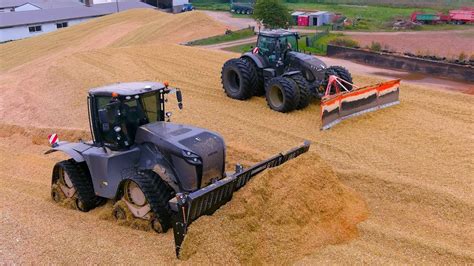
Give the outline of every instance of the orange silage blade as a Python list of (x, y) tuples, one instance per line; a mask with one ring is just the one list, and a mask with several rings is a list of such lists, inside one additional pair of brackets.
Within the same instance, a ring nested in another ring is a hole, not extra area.
[(399, 94), (400, 80), (393, 80), (374, 85), (363, 87), (350, 91), (346, 91), (335, 94), (323, 99), (321, 102), (321, 108), (322, 130), (328, 129), (345, 119), (394, 105), (399, 104)]

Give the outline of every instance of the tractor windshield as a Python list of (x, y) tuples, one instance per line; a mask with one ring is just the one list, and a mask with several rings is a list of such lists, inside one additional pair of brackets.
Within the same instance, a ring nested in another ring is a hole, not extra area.
[(108, 124), (107, 128), (102, 127), (100, 128), (102, 139), (107, 143), (122, 146), (128, 146), (132, 145), (137, 129), (142, 125), (160, 120), (160, 107), (159, 94), (155, 92), (150, 93), (125, 97), (121, 101), (115, 100), (110, 97), (97, 97), (97, 102), (99, 113), (99, 117), (101, 112), (105, 114), (102, 120)]
[(264, 56), (268, 58), (271, 62), (276, 60), (279, 55), (284, 52), (289, 50), (294, 51), (298, 51), (298, 44), (296, 35), (289, 35), (277, 37), (263, 36), (262, 34), (258, 39), (257, 47), (259, 48), (259, 53)]
[(289, 36), (284, 36), (279, 38), (280, 42), (280, 44), (283, 50), (288, 49), (286, 50), (298, 51), (298, 46), (297, 39), (295, 35), (287, 35)]

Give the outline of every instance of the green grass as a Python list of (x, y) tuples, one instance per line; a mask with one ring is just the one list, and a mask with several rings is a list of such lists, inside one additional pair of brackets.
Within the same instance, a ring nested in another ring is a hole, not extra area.
[(250, 51), (255, 47), (256, 43), (250, 43), (248, 44), (244, 44), (230, 47), (226, 48), (222, 49), (224, 50), (239, 53), (244, 53)]
[(330, 33), (329, 34), (324, 36), (320, 38), (314, 43), (312, 47), (310, 47), (306, 46), (306, 39), (304, 35), (302, 35), (298, 43), (299, 48), (301, 52), (309, 52), (313, 54), (324, 55), (326, 55), (327, 47), (328, 43), (333, 40), (337, 38), (339, 38), (343, 36), (343, 34), (337, 33), (339, 34)]
[[(342, 37), (344, 35), (339, 33), (337, 34), (330, 33), (330, 34), (320, 38), (315, 42), (314, 47), (307, 47), (306, 44), (305, 35), (302, 35), (298, 43), (299, 49), (302, 52), (316, 54), (321, 55), (325, 55), (328, 43), (334, 39)], [(254, 46), (255, 48), (256, 43), (250, 43), (246, 44), (243, 44), (230, 47), (224, 49), (224, 50), (238, 53), (242, 53), (246, 52), (251, 51)]]
[(252, 16), (250, 15), (244, 14), (240, 14), (232, 13), (232, 17), (237, 18), (252, 18)]
[[(359, 6), (341, 5), (329, 4), (307, 3), (286, 3), (291, 10), (323, 10), (342, 14), (352, 20), (359, 18), (360, 20), (356, 26), (346, 27), (346, 30), (373, 31), (380, 30), (387, 30), (391, 28), (387, 26), (387, 23), (392, 22), (395, 18), (409, 19), (411, 14), (415, 9), (411, 8), (401, 7), (379, 6)], [(435, 10), (428, 8), (421, 9), (417, 9), (425, 12), (435, 12)]]
[(255, 34), (253, 30), (254, 29), (248, 28), (240, 30), (236, 31), (234, 31), (229, 34), (225, 34), (211, 37), (203, 39), (193, 41), (188, 43), (188, 45), (194, 46), (201, 45), (207, 45), (223, 43), (238, 40), (252, 37)]
[(192, 2), (193, 6), (197, 9), (222, 11), (229, 11), (230, 9), (230, 5), (229, 1), (225, 2), (218, 1), (212, 0), (193, 0)]

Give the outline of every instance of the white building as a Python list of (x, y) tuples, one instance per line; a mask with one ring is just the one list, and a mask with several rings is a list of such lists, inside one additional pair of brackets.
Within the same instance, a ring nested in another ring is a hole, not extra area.
[[(26, 38), (53, 31), (80, 23), (93, 18), (130, 9), (139, 8), (154, 8), (153, 6), (140, 2), (117, 2), (92, 5), (87, 6), (79, 2), (57, 0), (53, 1), (48, 1), (54, 3), (46, 7), (32, 1), (24, 2), (19, 5), (17, 0), (17, 5), (13, 5), (6, 0), (1, 2), (0, 10), (0, 43), (3, 42)], [(44, 4), (49, 0), (41, 0)]]

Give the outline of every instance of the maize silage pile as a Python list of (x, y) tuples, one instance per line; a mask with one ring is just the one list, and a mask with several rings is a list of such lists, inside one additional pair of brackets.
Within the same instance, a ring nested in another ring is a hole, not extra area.
[(234, 199), (211, 216), (204, 216), (191, 225), (182, 250), (182, 258), (191, 262), (220, 263), (243, 263), (258, 264), (271, 261), (284, 264), (294, 262), (312, 253), (321, 246), (344, 243), (358, 235), (357, 224), (366, 218), (368, 213), (365, 203), (354, 191), (341, 184), (330, 167), (316, 153), (310, 153), (257, 176), (246, 186), (234, 195)]

